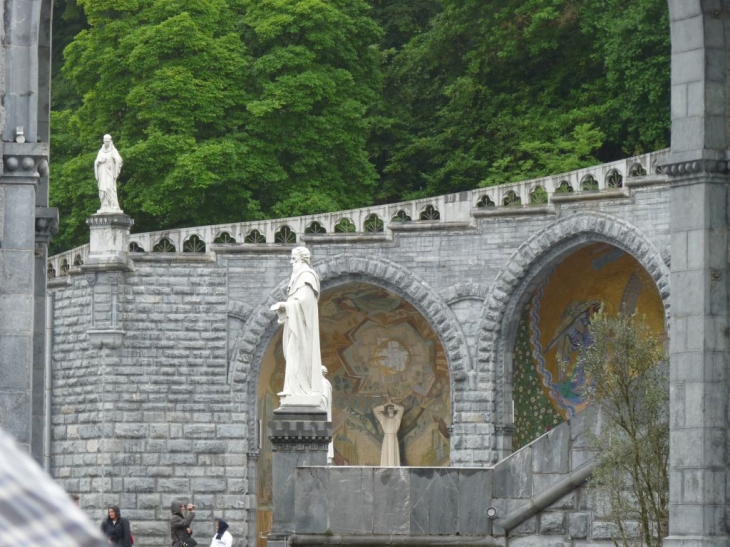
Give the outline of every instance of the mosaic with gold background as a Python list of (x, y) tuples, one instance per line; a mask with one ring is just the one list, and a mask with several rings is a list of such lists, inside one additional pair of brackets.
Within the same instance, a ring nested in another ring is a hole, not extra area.
[[(405, 407), (404, 414), (398, 434), (402, 466), (447, 466), (449, 462), (451, 411), (451, 399), (447, 360), (437, 336), (427, 321), (410, 303), (387, 290), (369, 284), (353, 283), (323, 293), (319, 303), (320, 335), (322, 362), (329, 369), (328, 378), (333, 387), (333, 434), (336, 465), (379, 466), (383, 433), (371, 409), (389, 398)], [(265, 432), (273, 411), (279, 404), (277, 393), (282, 390), (285, 366), (279, 329), (263, 359), (258, 392), (260, 427)], [(271, 475), (271, 446), (264, 433), (257, 471), (258, 529), (270, 520), (272, 480)]]
[(587, 329), (592, 316), (603, 307), (607, 313), (615, 314), (621, 311), (630, 314), (636, 312), (643, 315), (653, 332), (664, 333), (664, 306), (653, 279), (633, 256), (611, 245), (598, 243), (583, 248), (564, 260), (533, 293), (522, 314), (515, 340), (513, 359), (513, 376), (515, 427), (513, 449), (521, 447), (583, 410), (587, 404), (582, 390), (588, 380), (583, 367), (582, 349), (590, 345), (592, 341)]

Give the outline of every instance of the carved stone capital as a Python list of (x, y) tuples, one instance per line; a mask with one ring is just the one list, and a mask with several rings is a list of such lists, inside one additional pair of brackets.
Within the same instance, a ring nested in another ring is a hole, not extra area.
[(58, 232), (59, 220), (59, 213), (57, 208), (45, 207), (36, 207), (35, 216), (35, 233), (36, 241), (40, 243), (48, 243), (54, 235)]
[(306, 443), (296, 442), (286, 442), (272, 443), (272, 452), (313, 452), (318, 451), (327, 452), (330, 440), (325, 440), (321, 442), (310, 442)]
[(513, 436), (516, 430), (515, 426), (510, 424), (495, 427), (495, 431), (498, 435), (509, 436)]
[(43, 176), (47, 176), (49, 171), (48, 158), (49, 156), (47, 143), (18, 143), (8, 142), (4, 143), (3, 156), (3, 178), (6, 183), (37, 183), (37, 179)]
[(268, 425), (268, 432), (272, 445), (272, 452), (279, 452), (327, 451), (328, 446), (332, 437), (332, 423), (325, 421), (305, 421), (274, 418)]

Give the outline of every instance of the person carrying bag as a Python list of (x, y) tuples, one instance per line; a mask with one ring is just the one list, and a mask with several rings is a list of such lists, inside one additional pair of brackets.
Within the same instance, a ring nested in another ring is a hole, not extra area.
[(198, 543), (192, 537), (192, 530), (190, 527), (195, 515), (194, 511), (195, 506), (191, 504), (186, 505), (178, 501), (171, 502), (171, 531), (172, 547), (195, 547)]

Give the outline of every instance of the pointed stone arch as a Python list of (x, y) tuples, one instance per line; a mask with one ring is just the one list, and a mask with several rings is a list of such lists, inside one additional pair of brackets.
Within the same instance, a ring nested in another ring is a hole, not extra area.
[(477, 364), (480, 380), (488, 382), (495, 390), (493, 407), (490, 413), (498, 434), (509, 424), (505, 407), (510, 388), (509, 384), (511, 361), (510, 351), (520, 310), (536, 285), (546, 274), (552, 265), (561, 261), (567, 256), (586, 244), (601, 242), (608, 243), (629, 253), (645, 268), (655, 283), (665, 308), (665, 315), (669, 315), (669, 270), (659, 250), (638, 228), (623, 220), (604, 213), (592, 212), (574, 214), (556, 221), (523, 243), (511, 256), (507, 264), (498, 275), (488, 294), (480, 321)]

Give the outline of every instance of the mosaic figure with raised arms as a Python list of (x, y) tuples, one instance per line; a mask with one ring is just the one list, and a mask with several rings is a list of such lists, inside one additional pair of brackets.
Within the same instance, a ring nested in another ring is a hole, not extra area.
[(400, 466), (401, 462), (397, 434), (400, 427), (404, 412), (404, 407), (395, 403), (388, 399), (385, 403), (372, 409), (383, 430), (384, 434), (381, 452), (381, 467), (389, 467)]
[(97, 213), (122, 213), (118, 202), (117, 191), (117, 179), (121, 171), (123, 162), (121, 157), (113, 143), (111, 135), (107, 134), (103, 136), (103, 144), (97, 155), (94, 165), (94, 172), (98, 185), (99, 195), (101, 206)]
[(286, 363), (283, 391), (279, 393), (282, 406), (320, 406), (323, 389), (319, 331), (318, 302), (320, 291), (319, 275), (311, 268), (311, 253), (306, 247), (297, 247), (291, 252), (292, 276), (287, 288), (287, 301), (274, 304), (270, 309), (277, 312), (279, 323), (284, 325), (283, 340), (283, 351)]

